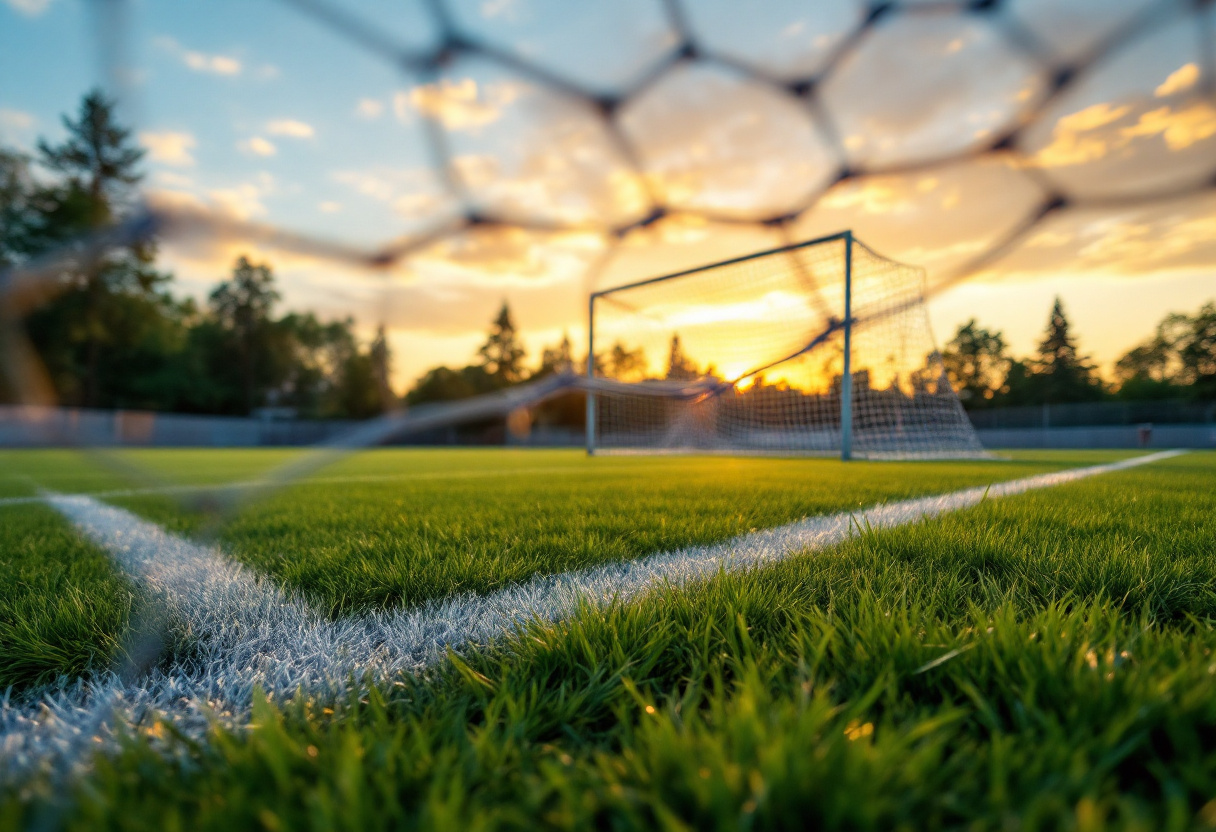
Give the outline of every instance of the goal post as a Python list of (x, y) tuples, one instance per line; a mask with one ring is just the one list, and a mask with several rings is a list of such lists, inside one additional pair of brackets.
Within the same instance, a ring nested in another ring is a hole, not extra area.
[[(924, 271), (880, 256), (847, 231), (730, 260), (594, 292), (589, 300), (587, 377), (627, 382), (618, 390), (587, 393), (587, 453), (705, 453), (838, 455), (842, 458), (982, 457), (979, 441), (945, 375), (924, 308)], [(664, 397), (659, 389), (690, 391)]]

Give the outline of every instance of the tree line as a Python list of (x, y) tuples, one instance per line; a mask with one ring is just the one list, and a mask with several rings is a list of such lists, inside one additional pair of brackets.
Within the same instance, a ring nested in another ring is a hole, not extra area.
[[(324, 322), (311, 313), (277, 313), (280, 298), (271, 268), (242, 256), (204, 304), (171, 295), (172, 275), (154, 268), (156, 245), (143, 242), (107, 253), (99, 262), (61, 268), (53, 296), (20, 321), (59, 403), (69, 406), (142, 409), (213, 414), (247, 414), (261, 407), (289, 407), (304, 418), (363, 418), (395, 404), (388, 382), (390, 354), (382, 331), (368, 346), (358, 343), (352, 318)], [(0, 271), (72, 244), (97, 229), (134, 215), (144, 153), (115, 118), (113, 103), (98, 91), (85, 95), (76, 117), (63, 119), (66, 136), (59, 145), (40, 140), (35, 156), (0, 147)], [(0, 401), (17, 402), (19, 392), (0, 374)]]
[[(278, 312), (279, 295), (271, 267), (242, 256), (203, 304), (171, 295), (172, 275), (155, 268), (156, 245), (143, 242), (113, 251), (88, 268), (66, 265), (58, 276), (55, 295), (21, 320), (60, 404), (216, 414), (247, 414), (261, 407), (282, 407), (308, 418), (363, 418), (400, 404), (389, 385), (391, 355), (382, 329), (368, 345), (359, 343), (351, 318), (323, 322), (312, 313)], [(1192, 315), (1172, 313), (1159, 324), (1153, 336), (1118, 359), (1112, 384), (1101, 379), (1092, 360), (1081, 353), (1058, 298), (1035, 354), (1024, 358), (1011, 357), (1004, 335), (970, 320), (959, 329), (939, 354), (947, 376), (967, 408), (1124, 399), (1216, 399), (1216, 303), (1208, 303)], [(64, 117), (65, 139), (56, 145), (41, 139), (33, 156), (0, 147), (0, 271), (69, 245), (94, 230), (134, 214), (144, 152), (115, 117), (113, 104), (97, 91), (84, 96), (76, 118)], [(538, 366), (531, 368), (509, 307), (504, 302), (473, 362), (461, 368), (434, 367), (417, 380), (404, 398), (408, 405), (457, 400), (585, 366), (585, 358), (576, 360), (568, 337), (542, 350)], [(597, 374), (634, 382), (647, 377), (649, 363), (642, 350), (617, 342), (593, 358)], [(712, 367), (700, 368), (684, 351), (677, 334), (672, 338), (664, 377), (683, 380), (716, 375)], [(546, 404), (537, 414), (543, 423), (582, 424), (581, 395)], [(16, 402), (18, 393), (0, 373), (0, 402)], [(911, 379), (927, 389), (934, 379)]]
[(974, 318), (961, 326), (940, 353), (950, 382), (968, 409), (1029, 405), (1079, 403), (1113, 400), (1138, 401), (1172, 399), (1207, 401), (1216, 399), (1216, 302), (1207, 302), (1195, 314), (1171, 313), (1158, 324), (1154, 335), (1119, 358), (1114, 366), (1114, 381), (1103, 381), (1091, 359), (1081, 353), (1060, 299), (1055, 299), (1045, 331), (1033, 355), (1023, 358), (1011, 357), (1003, 333), (982, 327)]

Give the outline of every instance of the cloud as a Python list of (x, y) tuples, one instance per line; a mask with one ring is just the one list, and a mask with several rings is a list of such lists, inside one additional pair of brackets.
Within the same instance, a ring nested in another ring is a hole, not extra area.
[(1200, 74), (1199, 66), (1194, 63), (1188, 63), (1174, 72), (1160, 85), (1156, 88), (1154, 93), (1157, 98), (1167, 97), (1190, 88), (1199, 80)]
[(179, 58), (183, 64), (194, 71), (224, 76), (237, 76), (243, 71), (243, 64), (238, 58), (227, 55), (204, 52), (185, 48), (174, 39), (170, 37), (159, 37), (155, 42), (161, 48)]
[(23, 111), (0, 108), (0, 137), (8, 141), (14, 141), (13, 137), (31, 130), (36, 123), (35, 117)]
[(1159, 108), (1141, 115), (1137, 124), (1123, 129), (1120, 135), (1131, 138), (1160, 135), (1171, 152), (1183, 150), (1216, 135), (1216, 110), (1205, 102), (1198, 102), (1187, 108), (1176, 112), (1167, 107)]
[(336, 213), (342, 211), (342, 206), (340, 203), (333, 201), (324, 201), (318, 204), (318, 210), (324, 213)]
[(315, 132), (314, 128), (310, 125), (301, 121), (290, 119), (280, 119), (268, 122), (266, 129), (269, 134), (277, 136), (283, 136), (295, 138), (310, 138), (314, 136)]
[(273, 143), (262, 137), (258, 136), (254, 136), (242, 142), (238, 143), (238, 148), (246, 152), (265, 157), (274, 156), (277, 152), (277, 148)]
[(5, 0), (8, 5), (19, 13), (32, 17), (38, 16), (44, 13), (51, 4), (53, 0)]
[(239, 220), (246, 220), (266, 215), (266, 208), (261, 199), (264, 194), (264, 189), (254, 183), (243, 183), (230, 188), (215, 189), (208, 192), (211, 201), (225, 213)]
[(170, 188), (188, 189), (194, 187), (194, 181), (191, 177), (171, 171), (162, 170), (156, 172), (155, 177), (157, 183)]
[(397, 215), (407, 219), (422, 219), (440, 214), (449, 198), (436, 181), (434, 172), (427, 168), (405, 169), (394, 169), (381, 167), (365, 170), (348, 170), (336, 171), (331, 174), (331, 179), (354, 190), (361, 195), (389, 205)]
[(587, 232), (539, 232), (512, 226), (498, 226), (473, 229), (444, 238), (410, 258), (408, 269), (436, 285), (454, 286), (459, 284), (500, 288), (508, 285), (537, 286), (567, 283), (578, 285), (590, 264), (603, 250), (606, 242), (601, 235)]
[(196, 163), (191, 151), (196, 145), (196, 140), (191, 133), (176, 131), (146, 131), (139, 134), (139, 141), (147, 150), (152, 161), (174, 166), (191, 166)]
[(1216, 255), (1216, 197), (1206, 194), (1184, 200), (1148, 204), (1144, 206), (1115, 212), (1095, 209), (1067, 211), (1045, 220), (1020, 247), (979, 278), (1017, 280), (1030, 280), (1061, 275), (1110, 277), (1121, 276), (1138, 278), (1150, 275), (1207, 269)]
[(1033, 155), (1032, 162), (1040, 167), (1053, 168), (1083, 165), (1103, 159), (1118, 151), (1126, 152), (1137, 139), (1159, 136), (1170, 151), (1178, 151), (1186, 149), (1216, 135), (1216, 110), (1207, 102), (1198, 100), (1176, 109), (1168, 105), (1147, 110), (1131, 105), (1115, 106), (1109, 103), (1095, 104), (1059, 119), (1052, 130), (1051, 141)]
[(358, 103), (356, 107), (356, 114), (361, 117), (366, 119), (373, 120), (379, 118), (383, 113), (385, 106), (383, 102), (376, 99), (368, 98), (362, 98)]
[(409, 116), (407, 106), (442, 123), (445, 127), (455, 130), (475, 129), (493, 123), (501, 117), (503, 110), (517, 100), (526, 91), (526, 85), (513, 82), (497, 82), (478, 85), (477, 81), (471, 78), (457, 79), (445, 79), (439, 82), (416, 87), (408, 93), (398, 93), (394, 100), (397, 116), (404, 120)]
[(184, 54), (184, 63), (193, 70), (222, 75), (238, 75), (241, 71), (242, 65), (239, 60), (228, 56), (218, 55), (209, 55), (204, 53), (191, 51)]

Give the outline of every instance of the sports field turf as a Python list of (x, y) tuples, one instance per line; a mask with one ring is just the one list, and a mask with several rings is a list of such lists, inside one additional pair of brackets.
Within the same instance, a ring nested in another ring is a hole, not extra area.
[[(202, 743), (179, 743), (156, 727), (137, 735), (74, 788), (66, 823), (77, 828), (780, 828), (1196, 828), (1216, 819), (1216, 521), (1216, 454), (1198, 453), (1000, 501), (899, 529), (865, 534), (831, 550), (584, 613), (452, 656), (424, 678), (406, 678), (361, 700), (263, 705), (246, 733), (216, 730)], [(402, 479), (309, 483), (241, 514), (223, 532), (223, 547), (338, 611), (361, 605), (407, 603), (464, 588), (480, 591), (539, 570), (564, 569), (722, 537), (801, 516), (1097, 461), (1111, 455), (1026, 455), (1013, 464), (841, 465), (807, 460), (607, 459), (602, 480), (569, 455), (435, 455), (414, 470), (437, 476), (410, 480), (396, 451), (351, 460), (333, 478), (401, 474)], [(187, 532), (199, 519), (158, 498), (115, 499)], [(40, 803), (9, 800), (0, 813), (15, 829), (33, 819)], [(501, 466), (496, 477), (448, 476), (465, 462)], [(500, 473), (517, 459), (537, 462), (526, 476)], [(410, 590), (411, 560), (427, 564)], [(292, 560), (327, 564), (311, 573)]]
[[(1120, 457), (1110, 453), (1034, 454), (1016, 460), (852, 465), (821, 459), (661, 458), (613, 457), (590, 460), (575, 451), (381, 450), (348, 458), (264, 503), (250, 506), (219, 527), (220, 541), (229, 554), (303, 592), (333, 614), (365, 607), (406, 606), (464, 591), (481, 593), (524, 579), (724, 538), (796, 519)], [(58, 673), (75, 675), (113, 655), (121, 639), (132, 592), (103, 554), (82, 543), (64, 546), (67, 525), (46, 507), (11, 505), (0, 509), (22, 520), (7, 531), (13, 564), (0, 579), (0, 603), (16, 605), (0, 653), (0, 686), (43, 683)], [(300, 455), (294, 450), (158, 450), (84, 455), (63, 451), (0, 452), (7, 498), (34, 498), (40, 489), (93, 493), (184, 534), (197, 533), (209, 516), (190, 508), (211, 492), (129, 493), (247, 482)]]
[[(363, 455), (242, 513), (221, 529), (221, 543), (236, 559), (274, 575), (336, 614), (365, 607), (408, 606), (465, 591), (483, 593), (537, 574), (550, 574), (726, 538), (806, 517), (1014, 478), (1067, 466), (1060, 460), (1033, 458), (1017, 461), (843, 465), (835, 460), (607, 457), (590, 460), (573, 451), (388, 451)], [(152, 495), (109, 500), (179, 532), (193, 533), (205, 516), (187, 511), (164, 497)]]
[(0, 507), (0, 688), (48, 683), (61, 674), (75, 676), (106, 668), (117, 656), (120, 634), (125, 630), (135, 595), (134, 586), (116, 570), (105, 553), (80, 539), (63, 519), (47, 506), (33, 505)]

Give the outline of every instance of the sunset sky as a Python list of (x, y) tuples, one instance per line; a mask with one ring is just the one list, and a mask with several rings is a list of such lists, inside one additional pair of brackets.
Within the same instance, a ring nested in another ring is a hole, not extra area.
[[(688, 0), (684, 13), (700, 57), (671, 63), (680, 42), (656, 0), (571, 5), (567, 0), (450, 0), (449, 15), (462, 31), (528, 61), (567, 85), (564, 90), (485, 57), (461, 53), (427, 85), (391, 58), (273, 0), (134, 0), (126, 28), (132, 92), (121, 112), (147, 150), (145, 190), (150, 202), (335, 240), (368, 251), (455, 223), (463, 211), (428, 151), (423, 124), (430, 118), (447, 139), (453, 178), (483, 213), (559, 231), (497, 226), (453, 233), (384, 273), (299, 252), (274, 250), (234, 231), (165, 242), (160, 261), (178, 275), (177, 291), (203, 297), (243, 252), (275, 265), (288, 307), (356, 318), (365, 336), (381, 324), (389, 328), (401, 387), (433, 365), (468, 362), (501, 301), (510, 300), (534, 359), (564, 332), (583, 343), (587, 291), (782, 244), (775, 229), (742, 221), (796, 213), (789, 235), (800, 240), (849, 228), (882, 254), (925, 267), (934, 286), (1036, 212), (1047, 182), (1090, 205), (1050, 215), (1007, 257), (934, 296), (929, 309), (939, 343), (970, 317), (1004, 331), (1015, 353), (1028, 353), (1041, 334), (1053, 296), (1061, 295), (1085, 350), (1106, 367), (1171, 311), (1192, 311), (1216, 296), (1216, 192), (1149, 202), (1138, 197), (1179, 191), (1216, 173), (1216, 100), (1210, 63), (1216, 51), (1216, 8), (1138, 0), (1012, 0), (997, 17), (921, 9), (890, 13), (834, 61), (863, 16), (850, 0)], [(61, 138), (60, 119), (102, 75), (97, 21), (80, 0), (0, 0), (0, 143), (32, 151), (36, 137)], [(1020, 155), (965, 156), (1037, 109), (1050, 83), (1044, 68), (1082, 62), (1096, 43), (1150, 7), (1158, 9), (1114, 55), (1090, 67), (1021, 134)], [(363, 0), (342, 4), (376, 40), (406, 55), (434, 49), (440, 30), (418, 2)], [(643, 171), (640, 177), (588, 98), (629, 94), (614, 118)], [(672, 215), (617, 241), (603, 226), (625, 226), (649, 214), (659, 198)], [(1007, 43), (1006, 22), (1043, 50), (1036, 62)], [(780, 84), (815, 77), (813, 105)], [(832, 185), (843, 165), (874, 173)], [(910, 173), (881, 172), (936, 159)]]

